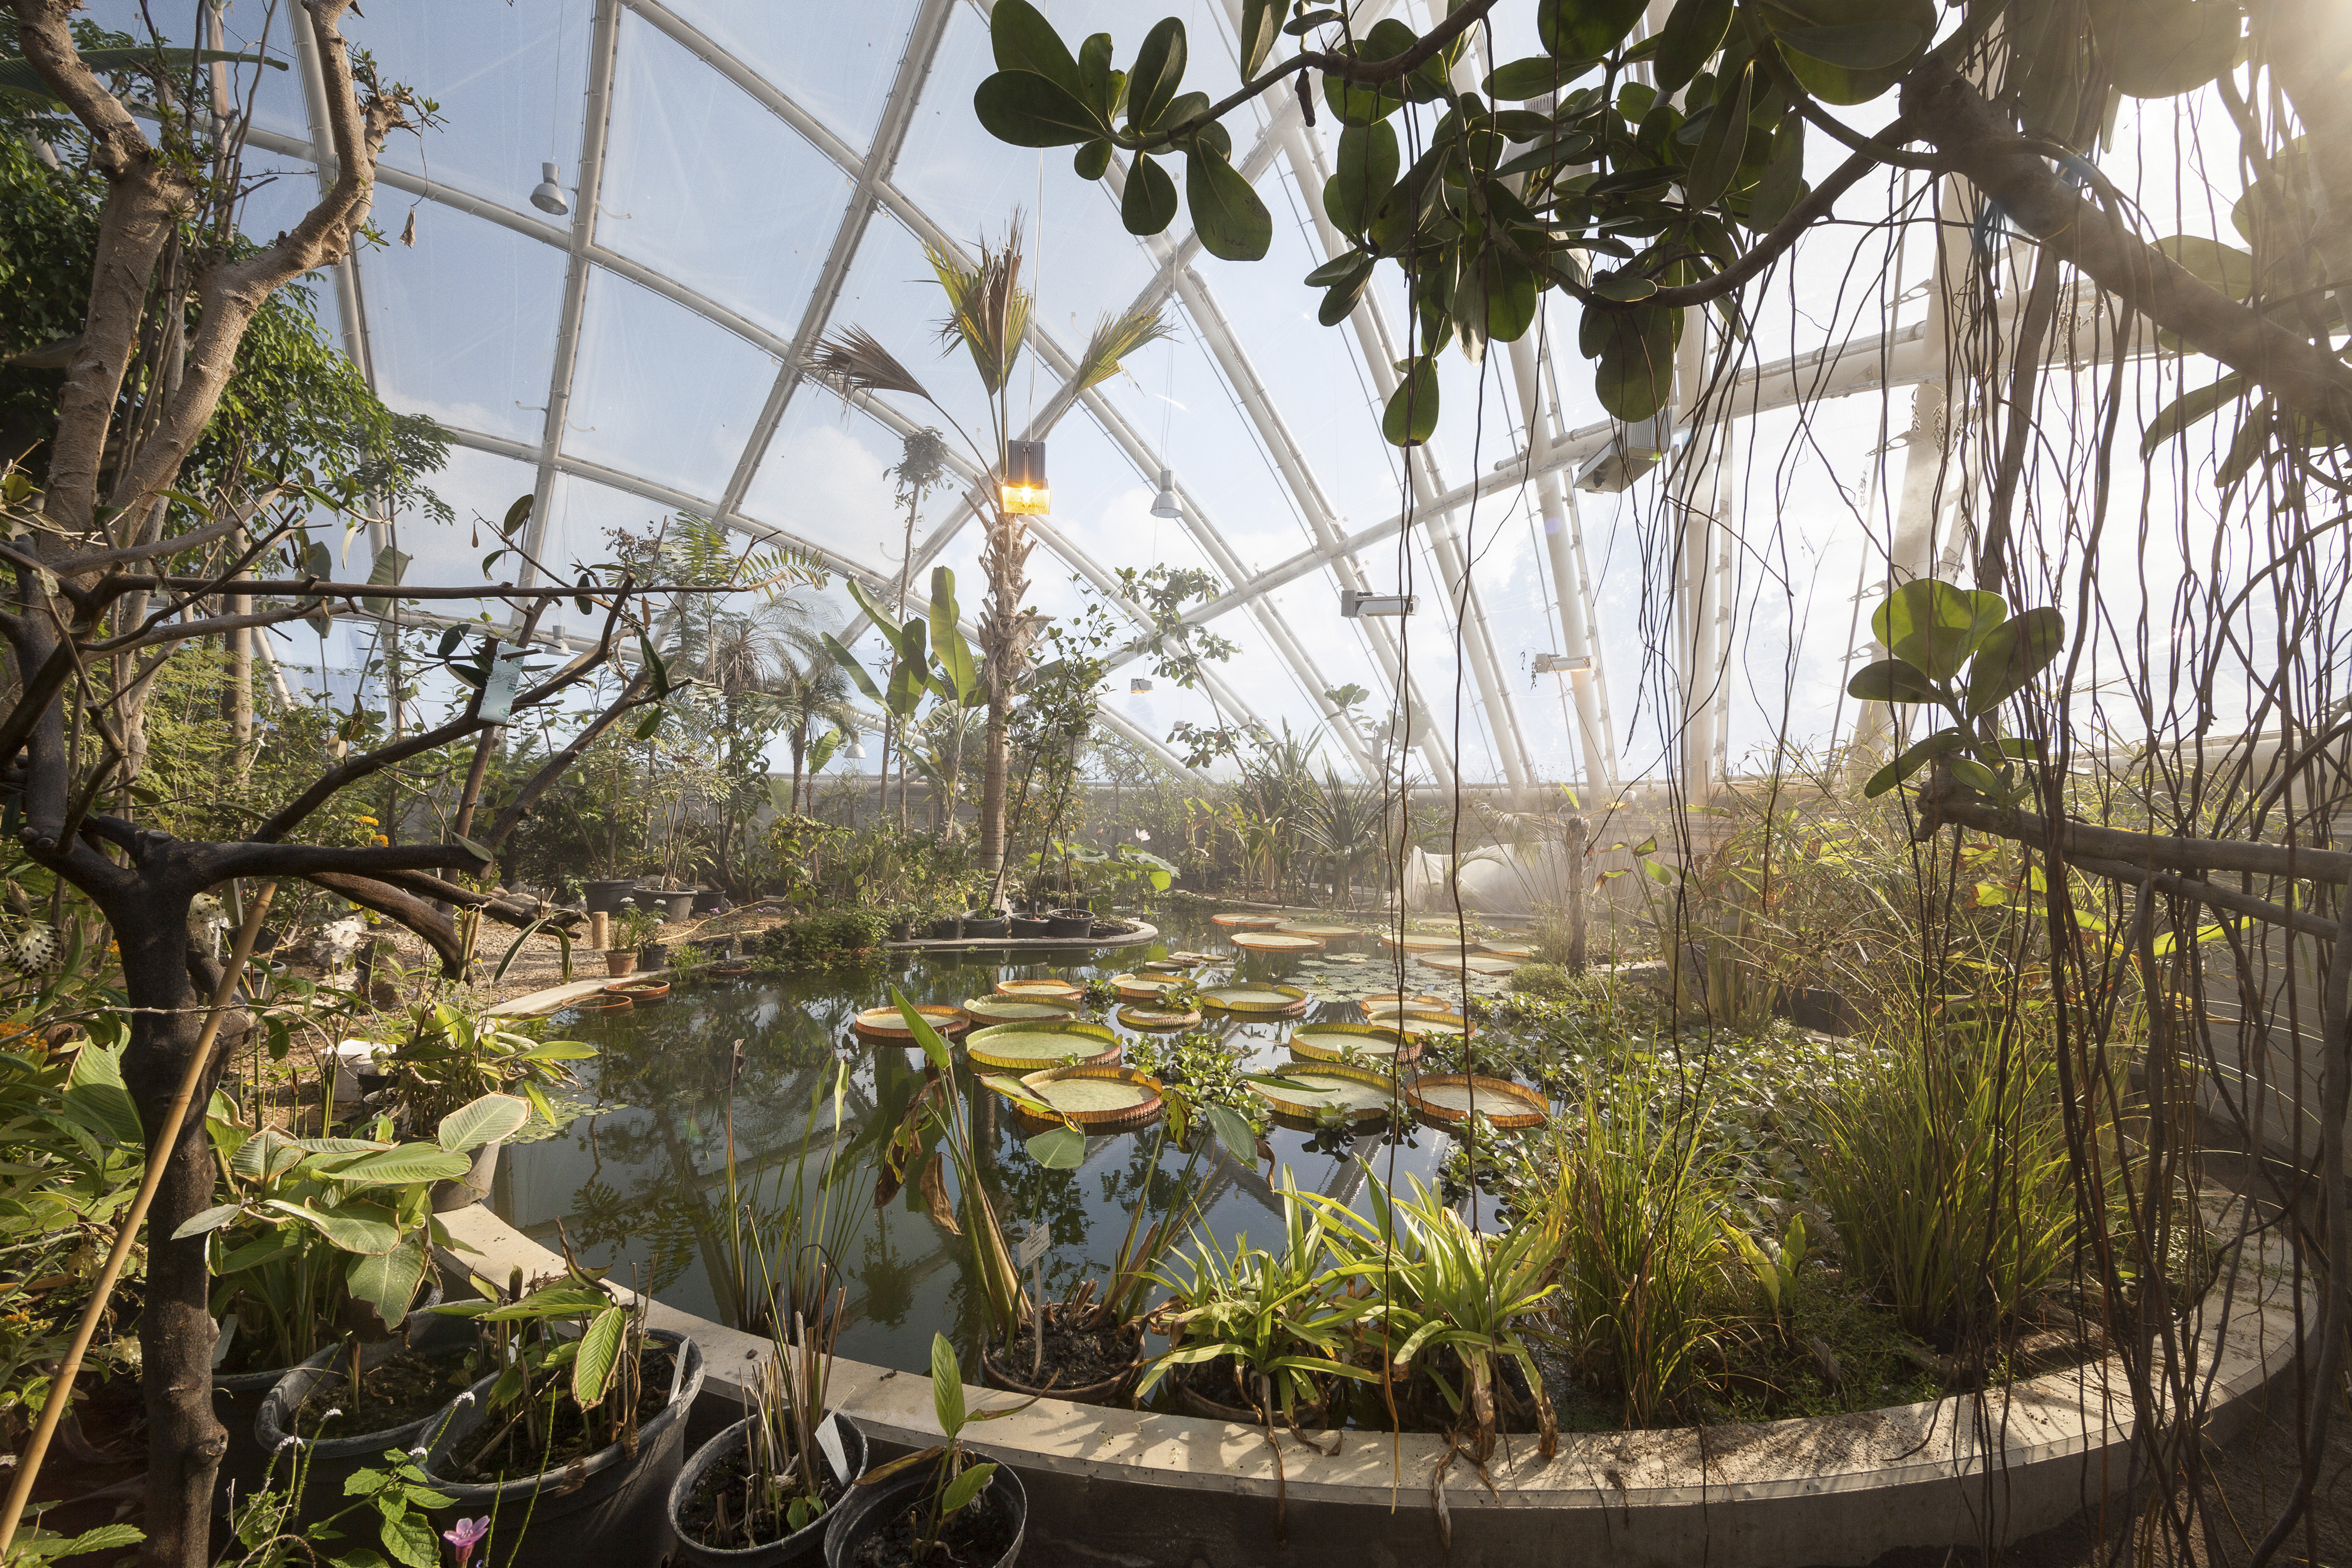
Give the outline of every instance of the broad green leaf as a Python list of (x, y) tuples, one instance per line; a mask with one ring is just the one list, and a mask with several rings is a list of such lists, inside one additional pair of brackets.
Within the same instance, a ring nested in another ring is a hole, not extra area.
[(173, 1232), (172, 1239), (178, 1240), (209, 1233), (226, 1224), (242, 1212), (242, 1205), (231, 1203), (208, 1208), (191, 1218)]
[(1239, 37), (1240, 74), (1244, 78), (1255, 77), (1264, 66), (1279, 36), (1286, 6), (1282, 0), (1244, 0), (1242, 24)]
[(386, 1329), (394, 1328), (407, 1316), (430, 1262), (427, 1248), (420, 1240), (383, 1254), (356, 1258), (346, 1274), (346, 1287), (352, 1300), (367, 1303)]
[(1588, 325), (1597, 319), (1600, 345), (1595, 378), (1595, 392), (1604, 410), (1619, 421), (1631, 424), (1652, 417), (1664, 403), (1672, 390), (1675, 341), (1683, 312), (1649, 307), (1637, 307), (1625, 310), (1587, 313)]
[(828, 654), (869, 700), (879, 703), (883, 700), (882, 693), (877, 686), (870, 674), (849, 650), (828, 632), (822, 635)]
[(1054, 27), (1029, 0), (999, 0), (988, 15), (993, 61), (1000, 71), (1027, 71), (1045, 78), (1075, 97), (1082, 95), (1080, 68)]
[(379, 1499), (380, 1536), (386, 1552), (404, 1568), (438, 1568), (440, 1560), (439, 1542), (430, 1520), (424, 1514), (403, 1507), (396, 1510), (384, 1507), (384, 1500)]
[(1749, 195), (1748, 222), (1751, 227), (1766, 231), (1781, 222), (1803, 197), (1808, 186), (1803, 177), (1805, 121), (1798, 114), (1786, 112), (1774, 134), (1766, 167)]
[(1672, 94), (1685, 87), (1723, 45), (1733, 10), (1732, 0), (1678, 0), (1661, 30), (1657, 49), (1653, 57), (1654, 84), (1661, 93)]
[(2121, 5), (2111, 0), (2102, 9), (2114, 18), (2101, 32), (2104, 54), (2117, 91), (2140, 99), (2169, 98), (2196, 90), (2234, 67), (2242, 57), (2241, 10), (2235, 0), (2127, 0)]
[(1958, 783), (2000, 800), (2005, 797), (2005, 790), (1999, 778), (1983, 765), (1969, 758), (1956, 756), (1948, 763), (1953, 777)]
[(1130, 70), (1128, 88), (1129, 124), (1132, 130), (1148, 131), (1158, 128), (1178, 94), (1187, 64), (1187, 41), (1183, 21), (1174, 16), (1164, 17), (1147, 33)]
[(596, 1407), (604, 1397), (622, 1349), (630, 1314), (628, 1309), (614, 1305), (599, 1312), (582, 1333), (578, 1355), (573, 1362), (572, 1384), (574, 1400), (584, 1409)]
[(1389, 444), (1405, 448), (1426, 442), (1434, 432), (1439, 415), (1439, 381), (1433, 356), (1423, 354), (1410, 361), (1408, 371), (1389, 400), (1383, 415), (1382, 434)]
[(1107, 139), (1098, 139), (1082, 145), (1073, 157), (1073, 172), (1079, 179), (1089, 182), (1100, 180), (1107, 172), (1115, 149), (1113, 143)]
[(666, 697), (673, 688), (667, 664), (642, 632), (637, 636), (641, 656), (641, 669), (649, 678), (651, 691), (656, 697)]
[(1915, 666), (1901, 658), (1876, 661), (1856, 673), (1848, 685), (1848, 695), (1865, 700), (1890, 703), (1927, 703), (1939, 700), (1938, 689)]
[(1534, 322), (1538, 302), (1538, 290), (1533, 272), (1513, 257), (1489, 250), (1482, 259), (1489, 270), (1486, 293), (1486, 309), (1485, 327), (1486, 336), (1494, 341), (1515, 341), (1525, 334)]
[(2183, 267), (2200, 281), (2242, 302), (2252, 293), (2255, 281), (2254, 260), (2250, 253), (2214, 239), (2192, 235), (2176, 235), (2153, 242), (2153, 247)]
[(1647, 9), (1646, 0), (1540, 0), (1537, 14), (1538, 37), (1545, 48), (1562, 60), (1594, 61), (1614, 49)]
[(1264, 257), (1271, 245), (1272, 217), (1249, 183), (1218, 150), (1202, 144), (1188, 152), (1185, 194), (1193, 224), (1205, 249), (1221, 259), (1251, 262)]
[(1864, 797), (1874, 799), (1891, 790), (1935, 756), (1964, 747), (1967, 739), (1958, 729), (1946, 729), (1937, 732), (1907, 748), (1895, 758), (1876, 772), (1865, 785)]
[(971, 1465), (941, 1491), (940, 1506), (942, 1515), (951, 1515), (975, 1500), (990, 1483), (997, 1469), (993, 1462), (979, 1462)]
[(1371, 216), (1394, 186), (1400, 168), (1400, 154), (1394, 129), (1385, 121), (1369, 126), (1349, 126), (1341, 131), (1332, 175), (1326, 183), (1323, 198), (1327, 214), (1341, 233), (1360, 236), (1368, 226)]
[(1018, 146), (1044, 148), (1087, 143), (1103, 138), (1108, 129), (1074, 93), (1045, 77), (1028, 70), (1002, 70), (985, 78), (974, 91), (973, 109), (983, 128), (1001, 141)]
[(1774, 33), (1785, 50), (1850, 71), (1870, 71), (1891, 67), (1905, 59), (1927, 40), (1919, 28), (1906, 21), (1886, 20), (1817, 27), (1778, 28)]
[(1719, 98), (1708, 116), (1684, 183), (1686, 201), (1695, 207), (1709, 207), (1720, 199), (1739, 167), (1747, 142), (1755, 71), (1754, 64), (1744, 65), (1727, 98)]
[(2139, 453), (2144, 460), (2151, 456), (2161, 445), (2244, 396), (2251, 382), (2244, 371), (2229, 371), (2209, 384), (2182, 395), (2159, 412), (2144, 433)]
[[(473, 1150), (486, 1144), (501, 1141), (520, 1129), (529, 1118), (529, 1107), (523, 1100), (507, 1094), (485, 1094), (443, 1117), (436, 1133), (442, 1149), (453, 1151)], [(555, 1042), (574, 1045), (581, 1042)]]
[(1874, 612), (1871, 623), (1874, 636), (1895, 657), (1907, 661), (1938, 682), (1951, 680), (1985, 638), (2007, 618), (2007, 606), (1999, 594), (1987, 591), (1964, 590), (1938, 580), (1924, 579), (1900, 585)]
[(144, 1147), (144, 1136), (137, 1112), (121, 1073), (121, 1051), (101, 1049), (93, 1044), (78, 1051), (61, 1101), (71, 1118), (116, 1147), (136, 1150)]
[(320, 1158), (313, 1162), (310, 1171), (336, 1182), (357, 1186), (403, 1186), (414, 1183), (446, 1180), (465, 1175), (470, 1163), (467, 1155), (420, 1143), (403, 1145), (391, 1151)]
[(1065, 1124), (1049, 1129), (1028, 1139), (1025, 1146), (1033, 1158), (1048, 1169), (1077, 1169), (1083, 1161), (1086, 1143), (1085, 1135), (1076, 1128)]
[(346, 1204), (331, 1209), (274, 1198), (265, 1199), (259, 1207), (310, 1225), (331, 1244), (345, 1251), (375, 1256), (391, 1251), (400, 1244), (401, 1234), (392, 1209), (372, 1203)]
[(1121, 222), (1129, 233), (1147, 236), (1165, 232), (1178, 211), (1179, 194), (1173, 179), (1156, 159), (1146, 153), (1138, 153), (1129, 168), (1121, 203)]
[(1212, 1103), (1202, 1106), (1202, 1114), (1213, 1133), (1234, 1158), (1245, 1166), (1254, 1166), (1255, 1161), (1255, 1134), (1248, 1121), (1237, 1112), (1225, 1105)]
[[(1781, 49), (1788, 67), (1802, 86), (1826, 102), (1846, 106), (1871, 100), (1891, 89), (1937, 31), (1938, 11), (1933, 0), (1763, 0), (1764, 18), (1779, 37), (1801, 37), (1804, 45), (1788, 44)], [(1908, 51), (1885, 66), (1853, 67), (1808, 51), (1808, 47), (1854, 58), (1877, 57), (1904, 40), (1903, 27), (1910, 28)]]
[(943, 1334), (935, 1333), (930, 1352), (930, 1367), (936, 1415), (942, 1431), (951, 1441), (965, 1424), (965, 1403), (959, 1364), (953, 1349)]
[(1594, 61), (1567, 62), (1546, 55), (1515, 60), (1490, 72), (1483, 85), (1489, 98), (1501, 101), (1529, 101), (1564, 90), (1570, 84), (1589, 72)]
[(2057, 610), (2047, 606), (2027, 610), (1998, 627), (1978, 650), (1967, 697), (1967, 712), (1972, 718), (1990, 711), (2018, 691), (2054, 660), (2065, 644), (2064, 616)]
[(931, 1024), (895, 985), (891, 989), (891, 996), (909, 1027), (918, 1043), (932, 1064), (943, 1075), (952, 1075), (952, 1055)]

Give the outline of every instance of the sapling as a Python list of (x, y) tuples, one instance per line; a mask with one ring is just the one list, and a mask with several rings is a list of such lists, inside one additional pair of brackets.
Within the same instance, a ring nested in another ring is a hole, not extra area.
[(940, 1555), (940, 1537), (950, 1521), (983, 1494), (999, 1467), (993, 1462), (971, 1458), (961, 1437), (968, 1425), (1015, 1414), (1035, 1402), (1034, 1398), (1017, 1405), (984, 1410), (967, 1410), (960, 1364), (953, 1348), (943, 1334), (934, 1333), (930, 1361), (935, 1412), (945, 1442), (898, 1458), (861, 1477), (856, 1485), (876, 1485), (920, 1464), (933, 1466), (930, 1482), (912, 1511), (917, 1522), (912, 1562), (922, 1564)]

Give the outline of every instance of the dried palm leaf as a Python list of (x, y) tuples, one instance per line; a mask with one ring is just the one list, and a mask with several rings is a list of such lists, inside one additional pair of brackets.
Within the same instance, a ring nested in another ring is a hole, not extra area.
[(866, 329), (853, 327), (824, 337), (803, 364), (807, 373), (845, 399), (858, 392), (907, 392), (932, 402), (929, 392)]

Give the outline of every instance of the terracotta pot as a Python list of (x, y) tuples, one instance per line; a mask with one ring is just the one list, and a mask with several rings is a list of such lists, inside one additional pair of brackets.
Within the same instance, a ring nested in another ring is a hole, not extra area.
[(637, 955), (635, 951), (611, 950), (604, 955), (608, 968), (608, 975), (616, 977), (629, 975), (635, 972), (637, 962)]

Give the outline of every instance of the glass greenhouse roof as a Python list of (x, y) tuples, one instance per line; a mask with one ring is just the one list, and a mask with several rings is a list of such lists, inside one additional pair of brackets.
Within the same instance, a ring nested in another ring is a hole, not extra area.
[[(1213, 259), (1177, 225), (1147, 240), (1122, 230), (1114, 182), (1079, 182), (1066, 159), (998, 143), (972, 118), (971, 89), (992, 68), (984, 1), (415, 0), (346, 22), (383, 74), (437, 101), (440, 124), (387, 145), (374, 221), (385, 238), (320, 286), (320, 318), (393, 406), (442, 422), (457, 447), (433, 485), (459, 520), (398, 519), (411, 583), (476, 580), (475, 519), (535, 492), (546, 559), (598, 559), (604, 532), (683, 509), (817, 550), (839, 571), (895, 583), (904, 517), (888, 476), (905, 431), (940, 417), (910, 398), (848, 407), (798, 368), (825, 331), (866, 328), (972, 427), (980, 403), (967, 364), (941, 359), (925, 243), (964, 249), (1020, 222), (1038, 303), (1020, 395), (1033, 413), (1060, 406), (1061, 371), (1102, 314), (1163, 301), (1177, 329), (1051, 426), (1055, 508), (1029, 565), (1037, 609), (1068, 614), (1121, 567), (1205, 567), (1224, 587), (1212, 624), (1241, 648), (1213, 682), (1225, 717), (1326, 730), (1343, 769), (1369, 756), (1324, 694), (1360, 685), (1375, 727), (1391, 706), (1400, 651), (1420, 705), (1421, 768), (1474, 782), (1636, 777), (1660, 770), (1654, 590), (1644, 585), (1657, 520), (1643, 492), (1578, 496), (1548, 524), (1525, 461), (1527, 416), (1510, 354), (1444, 358), (1444, 420), (1410, 466), (1378, 430), (1402, 298), (1380, 298), (1349, 327), (1321, 328), (1302, 277), (1328, 254), (1318, 199), (1336, 126), (1306, 127), (1292, 94), (1269, 94), (1234, 121), (1234, 158), (1276, 214), (1274, 250), (1256, 265)], [(1856, 599), (1880, 581), (1908, 405), (1902, 345), (1921, 336), (1932, 241), (1879, 228), (1820, 235), (1792, 278), (1757, 302), (1762, 358), (1828, 345), (1831, 361), (1759, 376), (1726, 472), (1725, 515), (1767, 521), (1772, 542), (1727, 528), (1723, 570), (1739, 614), (1720, 750), (1731, 759), (1779, 737), (1827, 739), (1857, 631)], [(248, 166), (278, 174), (249, 198), (247, 232), (285, 227), (316, 191), (315, 128), (300, 69), (259, 72)], [(1538, 417), (1573, 464), (1608, 439), (1570, 306), (1554, 294), (1535, 333)], [(1234, 85), (1232, 14), (1224, 0), (1166, 0), (1155, 8), (1059, 0), (1046, 10), (1066, 37), (1184, 15), (1197, 87), (1217, 94)], [(947, 564), (977, 603), (979, 533), (960, 494), (933, 497), (917, 528), (916, 565)], [(1135, 737), (1214, 716), (1199, 693), (1129, 694), (1120, 668), (1105, 711)], [(1614, 756), (1583, 758), (1560, 666), (1588, 660)], [(282, 5), (268, 39), (263, 0), (236, 0), (226, 16), (233, 44), (289, 56)], [(1411, 622), (1343, 620), (1338, 599), (1346, 586), (1420, 596)], [(1499, 12), (1496, 56), (1532, 53), (1532, 0)], [(1871, 394), (1813, 403), (1800, 438), (1795, 396), (1831, 383)], [(559, 216), (529, 200), (549, 162), (570, 204)], [(1160, 468), (1174, 470), (1182, 517), (1151, 514)], [(1573, 649), (1562, 594), (1586, 601), (1592, 645)], [(104, 26), (131, 26), (131, 0), (100, 0), (89, 13)], [(837, 580), (820, 620), (852, 621)], [(1881, 215), (1903, 190), (1864, 193)]]

